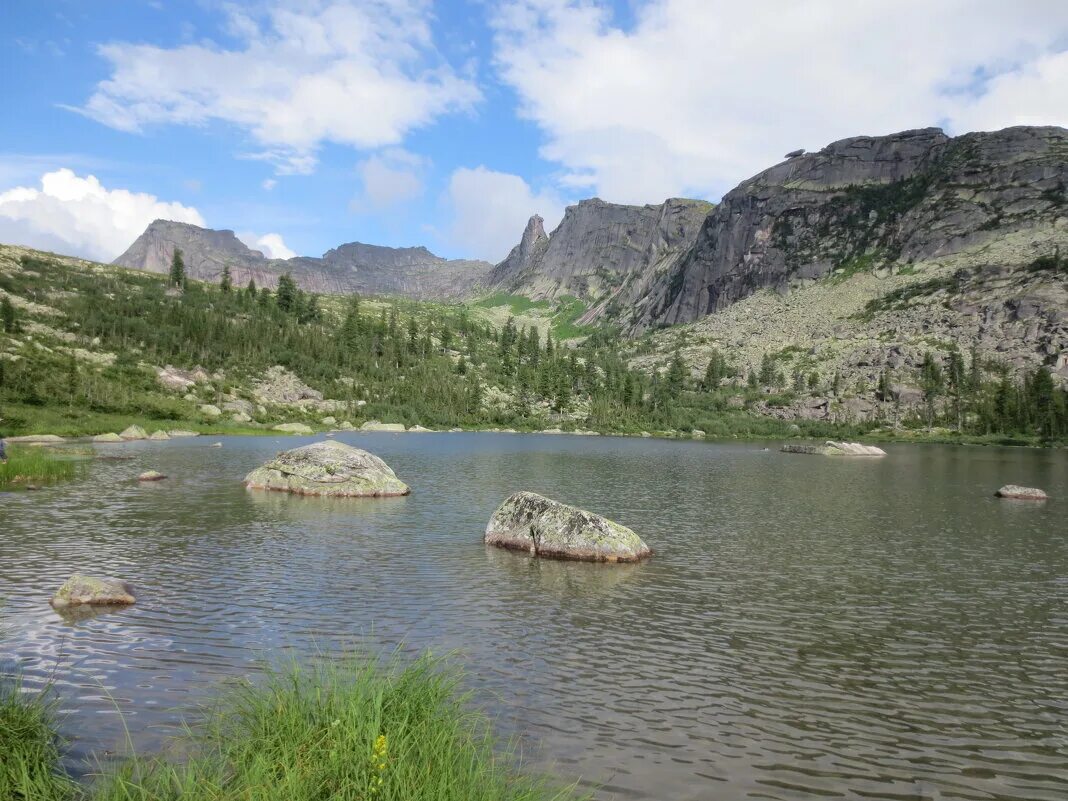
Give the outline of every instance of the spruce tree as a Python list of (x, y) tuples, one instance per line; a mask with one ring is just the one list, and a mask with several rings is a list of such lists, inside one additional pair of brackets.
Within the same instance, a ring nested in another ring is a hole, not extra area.
[(220, 288), (223, 293), (230, 293), (232, 289), (232, 281), (231, 272), (229, 264), (225, 264), (223, 270), (220, 281)]
[(172, 286), (179, 287), (185, 286), (186, 276), (183, 257), (180, 249), (175, 248), (172, 258), (172, 262), (169, 274), (169, 281)]
[(299, 290), (296, 285), (290, 274), (287, 272), (279, 276), (276, 298), (276, 302), (279, 309), (284, 312), (289, 312), (295, 310)]

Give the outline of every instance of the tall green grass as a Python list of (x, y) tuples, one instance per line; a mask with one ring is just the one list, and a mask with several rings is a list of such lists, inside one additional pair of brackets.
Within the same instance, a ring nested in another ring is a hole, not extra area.
[(20, 446), (8, 446), (7, 451), (8, 461), (0, 464), (0, 487), (22, 484), (50, 483), (74, 478), (79, 465), (73, 460), (40, 447), (25, 448)]
[(41, 696), (23, 693), (18, 681), (1, 681), (0, 686), (0, 798), (4, 801), (60, 801), (71, 797), (75, 786), (58, 768), (60, 754), (53, 726), (52, 705)]
[[(46, 717), (26, 740), (38, 744), (17, 763), (45, 783), (37, 796), (0, 795), (5, 798), (51, 801), (456, 801), (568, 801), (577, 797), (572, 787), (558, 787), (523, 772), (516, 750), (497, 743), (487, 718), (472, 707), (469, 696), (458, 688), (459, 674), (434, 658), (425, 656), (411, 663), (362, 659), (268, 672), (263, 681), (240, 685), (175, 743), (180, 759), (133, 757), (114, 770), (107, 770), (86, 788), (73, 787), (54, 771), (56, 752), (39, 744), (50, 743)], [(32, 717), (40, 707), (17, 705), (0, 713), (15, 720), (28, 709)]]

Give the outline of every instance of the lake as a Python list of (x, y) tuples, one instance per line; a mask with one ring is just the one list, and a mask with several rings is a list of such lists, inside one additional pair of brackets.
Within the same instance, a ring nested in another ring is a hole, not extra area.
[[(196, 703), (212, 699), (234, 675), (254, 674), (264, 662), (358, 648), (456, 651), (477, 696), (507, 734), (522, 734), (530, 764), (596, 789), (598, 799), (1066, 799), (1068, 788), (1068, 452), (919, 445), (889, 447), (885, 460), (839, 459), (778, 453), (776, 443), (727, 444), (617, 438), (472, 434), (345, 434), (336, 438), (378, 453), (414, 491), (407, 499), (328, 501), (245, 491), (242, 476), (278, 452), (314, 438), (209, 438), (97, 447), (99, 452), (135, 458), (93, 462), (88, 477), (64, 486), (0, 496), (0, 663), (21, 669), (31, 687), (52, 679), (58, 689), (76, 771), (90, 754), (124, 750), (124, 723), (139, 751), (159, 749)], [(546, 561), (483, 546), (481, 535), (496, 505), (517, 489), (530, 489), (604, 514), (637, 530), (657, 553), (643, 565), (603, 565)], [(47, 606), (52, 592), (75, 571), (127, 578), (140, 590), (135, 607), (67, 620)], [(1040, 486), (1053, 497), (1045, 503), (998, 501), (992, 493), (1005, 483)], [(142, 486), (132, 479), (152, 467), (172, 478)]]

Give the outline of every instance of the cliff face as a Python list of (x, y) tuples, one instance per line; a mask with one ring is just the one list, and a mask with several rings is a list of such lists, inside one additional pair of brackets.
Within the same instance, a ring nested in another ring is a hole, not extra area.
[[(621, 321), (630, 332), (695, 320), (724, 308), (764, 287), (785, 291), (823, 277), (838, 268), (850, 272), (887, 266), (893, 268), (980, 249), (1011, 234), (1060, 226), (1068, 243), (1068, 131), (1050, 127), (1021, 127), (950, 138), (938, 129), (908, 131), (886, 137), (858, 137), (836, 142), (816, 153), (796, 156), (755, 176), (731, 191), (704, 221), (691, 248), (650, 283), (647, 291)], [(1014, 252), (999, 252), (1001, 266), (1022, 266), (1040, 255), (1023, 246)]]
[(443, 259), (422, 247), (392, 248), (355, 243), (345, 244), (329, 251), (321, 258), (298, 257), (286, 260), (267, 259), (261, 252), (247, 248), (232, 231), (204, 229), (188, 224), (157, 220), (114, 263), (118, 265), (160, 273), (168, 273), (175, 248), (182, 250), (188, 276), (207, 281), (218, 281), (225, 266), (229, 265), (234, 284), (240, 286), (252, 279), (260, 286), (275, 287), (280, 275), (288, 271), (300, 286), (313, 292), (399, 295), (421, 300), (466, 298), (477, 293), (492, 268), (487, 262)]
[(531, 217), (520, 243), (492, 273), (488, 282), (494, 287), (540, 299), (572, 295), (594, 302), (616, 297), (626, 288), (636, 288), (643, 277), (655, 273), (663, 260), (679, 254), (691, 245), (711, 205), (702, 201), (673, 199), (658, 205), (631, 206), (608, 203), (591, 198), (568, 208), (560, 224), (549, 236), (545, 235), (540, 216)]

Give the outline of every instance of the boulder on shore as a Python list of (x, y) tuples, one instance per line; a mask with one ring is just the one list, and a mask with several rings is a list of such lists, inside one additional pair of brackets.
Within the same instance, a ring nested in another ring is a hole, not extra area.
[(112, 578), (101, 578), (85, 576), (76, 574), (66, 581), (50, 601), (51, 605), (58, 609), (86, 604), (95, 605), (126, 605), (136, 603), (132, 587), (126, 582)]
[(285, 423), (274, 426), (272, 430), (281, 432), (301, 435), (305, 435), (314, 433), (313, 429), (309, 426), (303, 423)]
[(1007, 499), (1045, 501), (1048, 497), (1045, 491), (1040, 489), (1009, 484), (1002, 487), (995, 493), (997, 497)]
[(411, 489), (396, 477), (395, 473), (383, 460), (371, 453), (333, 440), (326, 440), (283, 452), (275, 458), (247, 475), (245, 481), (247, 488), (289, 492), (302, 495), (330, 497), (390, 497), (408, 495)]
[(57, 435), (45, 434), (28, 435), (12, 437), (8, 437), (4, 440), (8, 443), (37, 444), (60, 443), (65, 441), (64, 438)]
[(201, 436), (198, 432), (183, 430), (172, 430), (168, 432), (171, 438), (187, 438)]
[(121, 436), (113, 432), (93, 436), (92, 441), (96, 443), (119, 443), (124, 442)]
[(522, 550), (539, 557), (605, 562), (635, 562), (650, 556), (653, 552), (634, 531), (599, 515), (573, 507), (531, 492), (522, 491), (509, 496), (493, 514), (486, 529), (484, 541), (488, 544), (515, 550)]
[(822, 445), (788, 443), (781, 448), (782, 452), (830, 456), (856, 456), (879, 457), (886, 456), (886, 452), (879, 447), (854, 443), (827, 441)]
[(365, 432), (388, 432), (401, 433), (406, 431), (404, 424), (398, 423), (383, 423), (373, 419), (362, 424), (359, 430)]
[(137, 480), (141, 482), (153, 482), (162, 480), (166, 478), (166, 475), (154, 470), (150, 470), (142, 473), (138, 476)]
[(144, 440), (148, 438), (147, 432), (142, 427), (135, 425), (131, 425), (118, 434), (120, 438), (124, 440)]
[(167, 441), (171, 439), (171, 436), (165, 431), (161, 430), (157, 430), (150, 435), (148, 439), (152, 441)]

